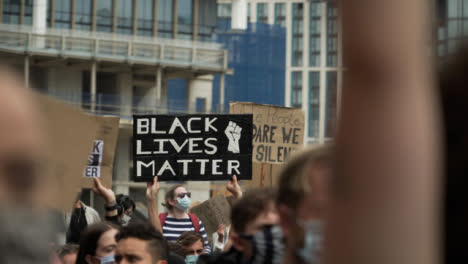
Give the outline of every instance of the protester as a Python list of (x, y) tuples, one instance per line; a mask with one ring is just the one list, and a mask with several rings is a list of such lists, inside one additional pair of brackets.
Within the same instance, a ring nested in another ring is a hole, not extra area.
[(230, 264), (243, 263), (281, 263), (283, 255), (283, 237), (279, 223), (279, 216), (275, 206), (275, 192), (270, 189), (252, 189), (235, 202), (231, 211), (231, 220), (232, 224), (230, 237), (232, 242), (232, 246), (227, 252), (214, 256), (201, 255), (198, 263), (204, 263), (208, 264), (215, 263), (226, 263)]
[(59, 224), (49, 217), (45, 208), (46, 189), (47, 181), (42, 169), (46, 168), (48, 151), (42, 119), (37, 108), (22, 81), (22, 76), (4, 66), (0, 66), (0, 122), (3, 126), (0, 126), (0, 208), (2, 212), (0, 216), (0, 263), (48, 263), (50, 248), (50, 242), (54, 241), (56, 233), (55, 227)]
[(167, 243), (161, 233), (157, 232), (153, 226), (148, 223), (138, 223), (122, 227), (119, 233), (116, 237), (117, 243), (117, 249), (115, 257), (115, 262), (118, 264), (130, 263), (147, 264), (163, 264), (167, 263), (168, 257), (168, 248)]
[(75, 244), (67, 244), (60, 247), (56, 250), (56, 253), (61, 262), (61, 264), (74, 264), (76, 263), (77, 255), (79, 250), (79, 246)]
[(127, 196), (123, 195), (116, 195), (120, 198), (117, 200), (116, 196), (112, 189), (105, 187), (98, 178), (93, 178), (94, 182), (93, 192), (98, 195), (105, 199), (105, 206), (106, 214), (105, 212), (106, 221), (110, 222), (116, 225), (127, 225), (131, 218), (130, 214), (131, 215), (135, 208), (135, 204), (133, 200)]
[(75, 244), (79, 243), (82, 231), (89, 225), (96, 223), (101, 222), (98, 212), (93, 208), (87, 205), (80, 200), (78, 200), (71, 214), (65, 214), (65, 222), (68, 226), (66, 237), (66, 242), (69, 243), (75, 243)]
[(114, 259), (115, 251), (117, 246), (115, 236), (118, 232), (118, 227), (110, 223), (101, 223), (95, 224), (87, 227), (82, 236), (80, 241), (78, 254), (76, 264), (110, 264), (114, 263)]
[(119, 194), (120, 195), (116, 195), (116, 202), (119, 206), (118, 213), (120, 221), (123, 225), (128, 225), (128, 224), (132, 218), (132, 216), (136, 206), (134, 201), (127, 195)]
[(320, 263), (322, 251), (323, 230), (325, 222), (326, 209), (328, 197), (328, 183), (331, 174), (332, 154), (331, 147), (328, 145), (309, 148), (293, 156), (289, 162), (283, 167), (279, 177), (278, 187), (277, 204), (280, 217), (280, 221), (286, 243), (285, 252), (283, 263), (312, 264)]
[(196, 263), (198, 259), (199, 256), (205, 253), (203, 242), (203, 238), (200, 233), (199, 233), (192, 231), (188, 231), (186, 232), (185, 232), (178, 238), (176, 243), (180, 245), (182, 247), (183, 251), (183, 255), (181, 255), (185, 258), (185, 262), (189, 264)]

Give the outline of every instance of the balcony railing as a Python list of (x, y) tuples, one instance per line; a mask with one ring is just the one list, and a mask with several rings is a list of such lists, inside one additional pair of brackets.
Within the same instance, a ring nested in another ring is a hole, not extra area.
[(51, 96), (80, 108), (87, 112), (99, 115), (112, 115), (119, 116), (124, 119), (131, 119), (133, 114), (193, 114), (197, 113), (214, 114), (226, 114), (226, 109), (222, 109), (220, 105), (216, 105), (212, 110), (203, 112), (197, 111), (197, 106), (196, 101), (187, 102), (183, 100), (157, 100), (141, 96), (132, 96), (130, 100), (119, 95), (96, 93), (96, 102), (94, 105), (94, 110), (91, 109), (91, 97), (89, 93), (68, 93), (62, 92), (47, 93), (46, 91), (45, 95)]
[(28, 26), (0, 24), (0, 50), (9, 52), (26, 53), (33, 55), (66, 57), (71, 58), (118, 62), (147, 65), (158, 65), (176, 67), (190, 67), (217, 72), (226, 71), (226, 55), (221, 45), (214, 43), (207, 43), (173, 39), (168, 39), (133, 36), (96, 32), (49, 29), (42, 33), (36, 33)]

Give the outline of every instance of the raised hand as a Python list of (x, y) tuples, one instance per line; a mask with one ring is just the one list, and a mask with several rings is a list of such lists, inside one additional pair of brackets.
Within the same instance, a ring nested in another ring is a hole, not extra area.
[(156, 175), (153, 179), (153, 182), (147, 182), (146, 194), (146, 198), (149, 200), (155, 200), (157, 199), (157, 195), (160, 188), (160, 185), (158, 181), (158, 177)]
[(240, 181), (238, 180), (236, 175), (233, 175), (232, 179), (230, 179), (226, 187), (226, 189), (235, 197), (233, 198), (239, 199), (241, 196), (242, 198), (242, 190), (239, 184)]
[(107, 204), (112, 204), (116, 202), (115, 194), (112, 189), (104, 187), (98, 178), (93, 178), (94, 184), (93, 188), (92, 189), (95, 194), (104, 198), (105, 199)]

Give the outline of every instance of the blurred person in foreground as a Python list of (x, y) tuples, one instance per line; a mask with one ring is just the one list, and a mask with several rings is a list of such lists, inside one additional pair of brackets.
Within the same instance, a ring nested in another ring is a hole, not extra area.
[(0, 217), (0, 263), (47, 263), (49, 257), (50, 245), (55, 240), (57, 223), (50, 216), (45, 206), (46, 188), (47, 182), (44, 171), (47, 159), (48, 152), (46, 139), (41, 120), (40, 112), (34, 103), (20, 76), (4, 66), (0, 66), (0, 123), (4, 125), (0, 126), (0, 206), (2, 213)]
[(115, 237), (118, 232), (118, 227), (110, 223), (103, 222), (88, 226), (83, 233), (81, 237), (77, 259), (75, 264), (113, 264), (114, 260), (115, 252), (117, 245)]
[(168, 259), (168, 247), (166, 241), (160, 232), (156, 231), (152, 225), (148, 223), (138, 223), (122, 227), (119, 233), (116, 237), (117, 243), (117, 249), (115, 259), (115, 263), (120, 264), (132, 263), (139, 264), (166, 264)]
[(234, 204), (231, 211), (231, 220), (232, 224), (230, 237), (232, 245), (228, 251), (221, 254), (212, 256), (202, 254), (199, 258), (198, 263), (206, 264), (219, 263), (235, 264), (248, 263), (256, 264), (281, 263), (284, 248), (283, 241), (283, 235), (279, 226), (279, 216), (275, 204), (275, 192), (270, 189), (261, 189), (260, 188), (250, 190), (238, 200)]
[(76, 263), (77, 255), (79, 250), (79, 246), (75, 244), (66, 244), (56, 249), (56, 253), (61, 263), (62, 264), (74, 264)]
[(277, 205), (280, 217), (280, 221), (286, 242), (286, 248), (283, 263), (312, 264), (316, 264), (321, 263), (323, 232), (326, 221), (325, 217), (326, 213), (328, 196), (328, 184), (331, 174), (332, 153), (330, 145), (324, 145), (316, 147), (308, 148), (293, 156), (283, 167), (279, 177), (277, 200)]
[(434, 58), (430, 56), (431, 32), (430, 9), (433, 3), (423, 0), (342, 0), (339, 7), (341, 11), (343, 30), (343, 61), (346, 68), (341, 98), (341, 111), (335, 143), (336, 149), (333, 178), (330, 182), (330, 198), (327, 214), (326, 234), (324, 248), (324, 263), (331, 264), (345, 263), (374, 264), (412, 264), (417, 263), (432, 264), (439, 263), (441, 255), (440, 216), (441, 202), (441, 131), (440, 114), (435, 89)]

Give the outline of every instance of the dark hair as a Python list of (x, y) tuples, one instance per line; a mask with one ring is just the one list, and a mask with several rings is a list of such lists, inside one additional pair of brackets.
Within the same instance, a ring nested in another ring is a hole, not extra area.
[(131, 208), (132, 208), (132, 211), (135, 211), (135, 207), (136, 207), (135, 203), (132, 198), (131, 198), (127, 195), (120, 194), (116, 195), (116, 202), (120, 207), (118, 211), (118, 214), (121, 215), (127, 210)]
[(56, 253), (59, 258), (59, 259), (63, 261), (63, 257), (66, 255), (78, 253), (79, 249), (79, 246), (76, 244), (66, 244), (61, 246), (56, 249)]
[(169, 212), (172, 211), (173, 207), (174, 206), (170, 205), (168, 201), (170, 200), (174, 200), (175, 196), (175, 190), (180, 187), (184, 187), (184, 185), (180, 184), (178, 184), (173, 186), (166, 192), (165, 197), (165, 202), (161, 204), (166, 207), (166, 208)]
[(185, 252), (184, 248), (179, 243), (173, 242), (168, 242), (168, 248), (169, 252), (170, 252), (179, 256), (184, 256)]
[(468, 254), (465, 243), (468, 232), (468, 211), (466, 207), (468, 200), (467, 195), (468, 179), (466, 176), (468, 172), (468, 156), (466, 152), (468, 145), (468, 124), (466, 120), (466, 115), (468, 112), (468, 75), (467, 71), (468, 67), (468, 46), (465, 42), (454, 56), (444, 62), (442, 70), (440, 74), (439, 84), (441, 99), (443, 123), (445, 168), (445, 190), (441, 193), (444, 193), (444, 218), (445, 259), (444, 263), (458, 263), (462, 258), (466, 258)]
[[(177, 240), (177, 244), (178, 244), (183, 247), (184, 250), (185, 251), (186, 248), (191, 246), (195, 243), (199, 241), (201, 241), (203, 245), (203, 239), (202, 235), (198, 232), (191, 231), (187, 231), (183, 233), (182, 233)], [(184, 256), (185, 256), (185, 252), (184, 252)]]
[(103, 223), (98, 223), (90, 225), (86, 228), (80, 239), (79, 249), (76, 261), (76, 264), (85, 264), (85, 258), (87, 254), (93, 256), (96, 254), (96, 250), (98, 246), (98, 242), (102, 234), (112, 229), (118, 230), (118, 227), (110, 223), (102, 222)]
[(235, 202), (234, 203), (231, 212), (231, 218), (232, 226), (235, 232), (240, 233), (245, 232), (247, 225), (256, 219), (260, 215), (267, 210), (269, 203), (274, 203), (275, 199), (275, 193), (273, 189), (269, 188), (256, 188), (250, 190), (243, 195), (242, 198)]
[(161, 260), (167, 260), (169, 251), (168, 247), (167, 242), (161, 233), (157, 231), (151, 224), (147, 223), (135, 223), (121, 228), (119, 233), (116, 236), (116, 241), (118, 242), (121, 240), (129, 238), (134, 238), (146, 241), (148, 246), (149, 252), (152, 256), (154, 262)]

